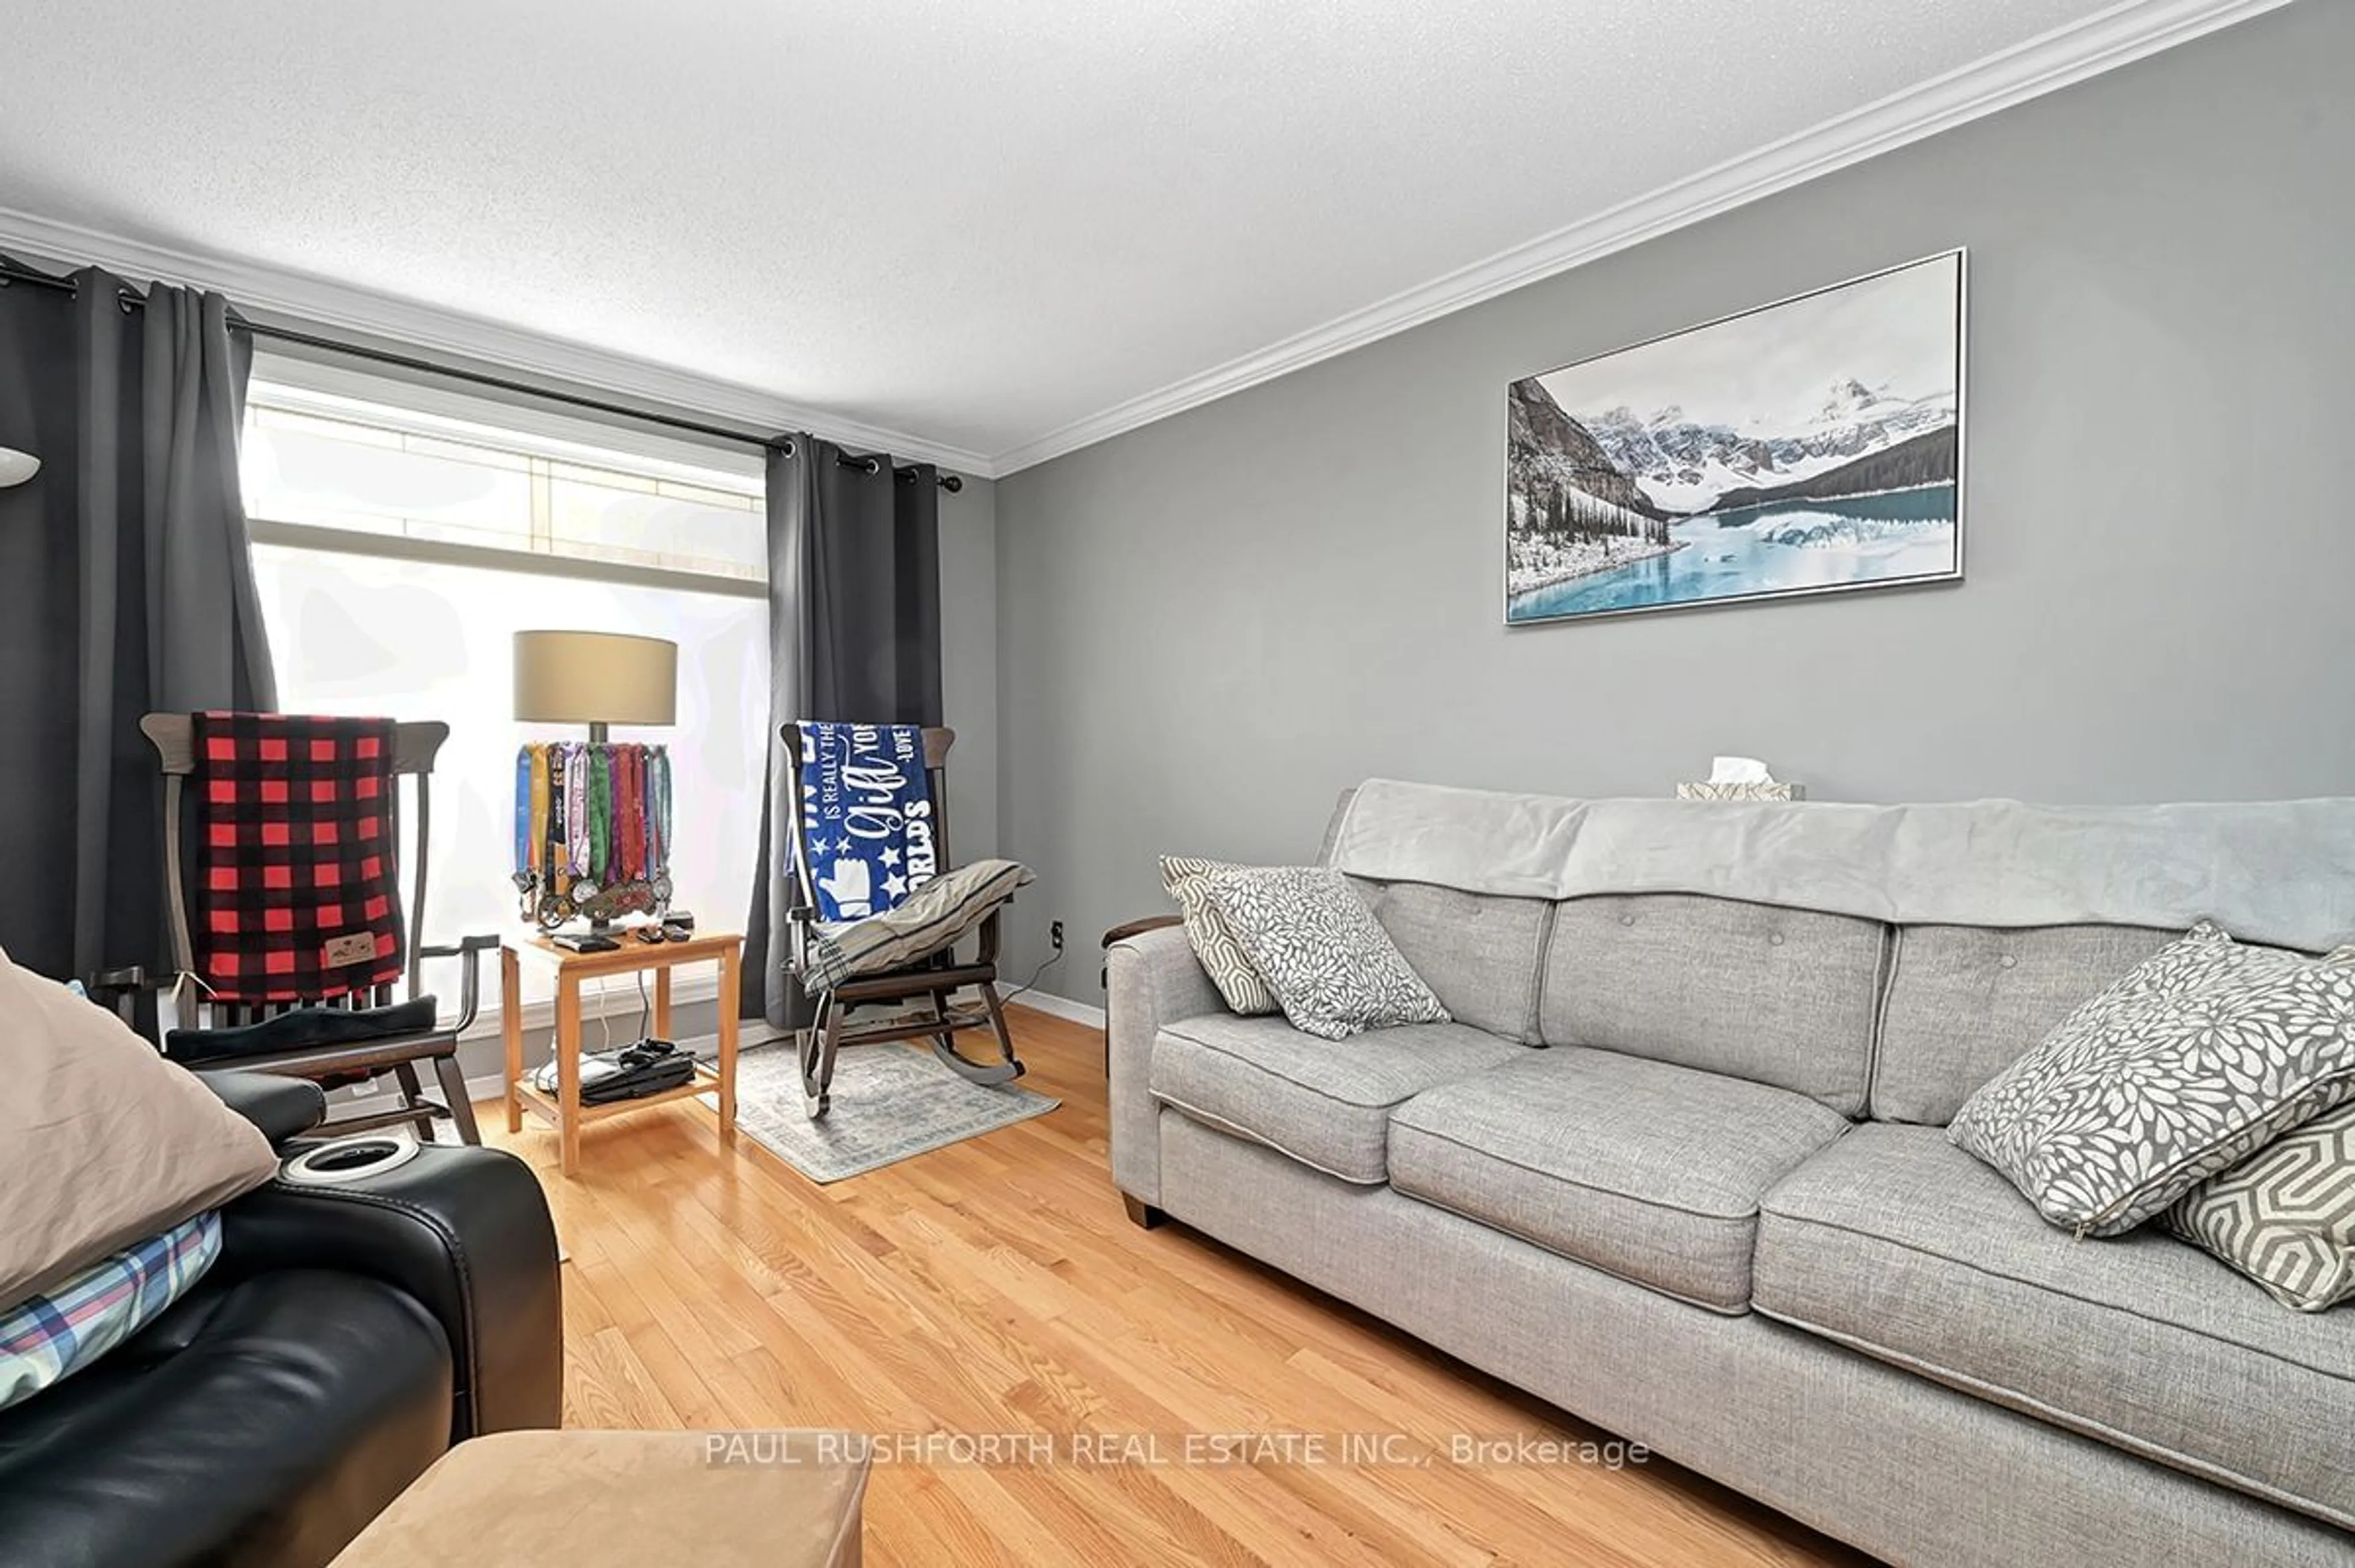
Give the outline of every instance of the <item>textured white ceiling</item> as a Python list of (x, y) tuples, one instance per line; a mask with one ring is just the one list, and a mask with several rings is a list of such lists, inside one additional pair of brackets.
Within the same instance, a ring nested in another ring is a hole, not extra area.
[(0, 207), (151, 244), (290, 269), (694, 372), (975, 453), (997, 453), (2110, 5), (2113, 0), (9, 0), (0, 39)]

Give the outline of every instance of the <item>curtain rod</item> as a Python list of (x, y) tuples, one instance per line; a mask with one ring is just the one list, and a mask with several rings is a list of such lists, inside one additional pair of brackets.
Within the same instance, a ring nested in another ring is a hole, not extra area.
[[(524, 381), (442, 364), (424, 358), (290, 328), (256, 324), (232, 314), (230, 325), (254, 337), (281, 341), (568, 405), (792, 455), (792, 439), (645, 411), (573, 392), (553, 390)], [(68, 293), (79, 293), (74, 278), (51, 276), (0, 255), (0, 289), (17, 282)], [(858, 456), (842, 453), (838, 464), (879, 473), (883, 460), (879, 455)], [(119, 302), (126, 312), (144, 304), (144, 297), (128, 288), (119, 291)], [(936, 476), (939, 487), (953, 494), (963, 491), (962, 477), (948, 474)], [(900, 469), (900, 475), (912, 475), (913, 469)]]

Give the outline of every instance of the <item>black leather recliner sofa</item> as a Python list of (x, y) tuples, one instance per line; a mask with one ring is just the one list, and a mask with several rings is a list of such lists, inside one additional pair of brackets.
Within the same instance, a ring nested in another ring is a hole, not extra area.
[[(318, 1568), (453, 1443), (482, 1433), (559, 1424), (562, 1339), (558, 1253), (548, 1205), (534, 1174), (508, 1154), (478, 1147), (429, 1147), (406, 1164), (330, 1189), (272, 1182), (223, 1210), (223, 1253), (213, 1269), (168, 1312), (101, 1360), (0, 1414), (0, 1565), (21, 1568)], [(246, 1072), (199, 1075), (281, 1147), (318, 1125), (325, 1104), (311, 1083)]]

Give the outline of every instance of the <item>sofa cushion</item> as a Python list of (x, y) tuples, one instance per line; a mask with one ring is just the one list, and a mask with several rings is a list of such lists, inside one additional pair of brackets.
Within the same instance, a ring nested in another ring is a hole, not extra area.
[(1409, 965), (1438, 997), (1454, 1019), (1522, 1043), (1536, 1043), (1538, 985), (1541, 947), (1553, 905), (1544, 901), (1481, 895), (1419, 883), (1389, 883), (1350, 879)]
[(1862, 1114), (1887, 928), (1873, 921), (1698, 896), (1645, 894), (1581, 898), (1558, 904), (1544, 973), (1540, 1024), (1545, 1042), (1601, 1048), (1738, 1077), (1802, 1093), (1849, 1117)]
[(1867, 1125), (1810, 1159), (1766, 1195), (1760, 1222), (1753, 1299), (1759, 1311), (2023, 1412), (2344, 1525), (2355, 1524), (2355, 1425), (2344, 1415), (2355, 1391), (2355, 1315), (2293, 1313), (2252, 1289), (2215, 1260), (2153, 1227), (2117, 1240), (2083, 1243), (2046, 1224), (2001, 1176), (1955, 1147), (1934, 1128)]
[(1608, 1051), (1560, 1047), (1421, 1093), (1391, 1115), (1389, 1170), (1395, 1189), (1494, 1226), (1538, 1245), (1688, 1301), (1730, 1314), (1747, 1309), (1758, 1199), (1802, 1160), (1848, 1130), (1846, 1119), (1806, 1097), (1762, 1084)]
[(1374, 1030), (1338, 1043), (1303, 1034), (1280, 1019), (1213, 1014), (1187, 1019), (1162, 1029), (1155, 1042), (1148, 1082), (1156, 1098), (1198, 1119), (1261, 1142), (1311, 1167), (1352, 1182), (1380, 1185), (1386, 1179), (1391, 1108), (1433, 1085), (1527, 1055), (1520, 1046), (1458, 1023), (1413, 1025)]
[(808, 993), (830, 991), (853, 978), (883, 975), (921, 962), (945, 952), (1011, 901), (1018, 890), (1035, 880), (1035, 874), (1018, 862), (986, 858), (937, 874), (910, 891), (899, 903), (849, 923), (817, 923), (799, 985)]
[(2071, 1012), (2172, 941), (2179, 933), (2140, 927), (2097, 925), (2002, 929), (1916, 924), (1897, 931), (1870, 1102), (1874, 1120), (1934, 1125), (1948, 1124), (1972, 1093), (2045, 1039)]

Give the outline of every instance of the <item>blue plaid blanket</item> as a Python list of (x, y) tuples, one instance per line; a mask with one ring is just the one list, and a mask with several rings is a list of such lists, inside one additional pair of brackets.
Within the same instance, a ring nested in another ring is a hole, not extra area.
[(158, 1316), (191, 1286), (218, 1258), (222, 1240), (218, 1212), (209, 1211), (94, 1264), (47, 1294), (26, 1300), (0, 1315), (0, 1410), (18, 1403), (110, 1351)]
[(801, 721), (800, 816), (802, 847), (820, 922), (834, 923), (865, 919), (892, 908), (938, 873), (938, 854), (921, 727)]

